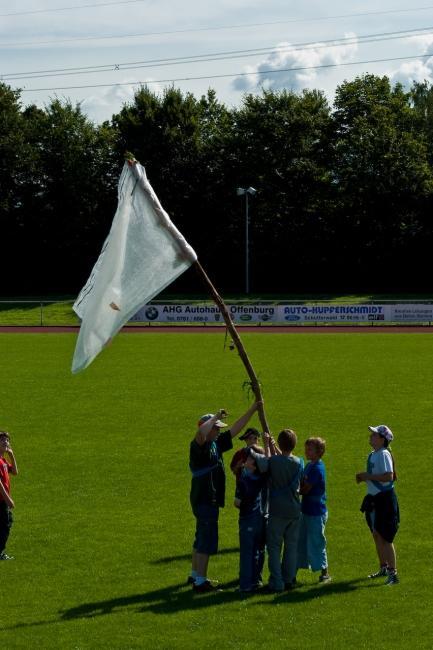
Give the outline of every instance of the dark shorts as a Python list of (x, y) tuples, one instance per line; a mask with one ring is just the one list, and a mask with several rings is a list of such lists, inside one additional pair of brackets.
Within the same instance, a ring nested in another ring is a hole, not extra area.
[(9, 536), (10, 530), (12, 526), (13, 520), (12, 510), (8, 507), (4, 501), (0, 501), (0, 554), (4, 551)]
[(194, 551), (207, 555), (212, 555), (217, 553), (218, 547), (218, 527), (219, 507), (207, 504), (198, 504), (193, 507), (193, 513), (196, 518), (196, 524), (195, 539), (193, 545)]
[(398, 530), (400, 520), (398, 500), (394, 490), (390, 490), (381, 492), (368, 500), (368, 496), (363, 502), (367, 501), (366, 507), (363, 511), (365, 512), (366, 521), (371, 531), (376, 531), (387, 542), (392, 543)]

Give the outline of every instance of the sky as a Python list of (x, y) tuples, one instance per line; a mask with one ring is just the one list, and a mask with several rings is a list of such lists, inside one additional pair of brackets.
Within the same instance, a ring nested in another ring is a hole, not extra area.
[(67, 99), (80, 104), (84, 113), (96, 123), (108, 120), (133, 98), (135, 89), (146, 82), (156, 93), (171, 85), (200, 97), (210, 88), (215, 89), (218, 99), (230, 107), (239, 105), (245, 93), (260, 93), (262, 89), (301, 91), (305, 88), (323, 90), (332, 105), (336, 87), (344, 81), (365, 73), (385, 75), (409, 88), (414, 80), (433, 82), (433, 5), (424, 0), (373, 1), (307, 0), (301, 3), (288, 0), (222, 0), (218, 2), (182, 0), (16, 0), (0, 0), (0, 76), (4, 83), (21, 90), (22, 106), (33, 104), (43, 107), (54, 98)]

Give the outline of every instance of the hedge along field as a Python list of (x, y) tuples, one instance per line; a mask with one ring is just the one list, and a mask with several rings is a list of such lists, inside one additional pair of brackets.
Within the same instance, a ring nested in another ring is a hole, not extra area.
[[(186, 585), (194, 523), (189, 506), (188, 448), (199, 415), (225, 406), (232, 419), (248, 408), (248, 397), (242, 389), (245, 373), (236, 352), (223, 351), (224, 335), (170, 334), (120, 335), (85, 372), (73, 377), (70, 372), (75, 335), (1, 334), (0, 427), (10, 431), (21, 475), (12, 478), (12, 489), (16, 504), (14, 525), (7, 549), (17, 559), (0, 563), (0, 648), (14, 648), (182, 648), (215, 646), (219, 648), (404, 648), (432, 648), (430, 617), (432, 603), (430, 566), (433, 547), (430, 492), (433, 370), (433, 338), (428, 334), (303, 334), (299, 336), (244, 334), (242, 338), (263, 385), (267, 413), (274, 433), (289, 425), (298, 432), (300, 443), (310, 434), (321, 435), (327, 439), (328, 502), (330, 514), (327, 530), (331, 584), (318, 585), (316, 575), (300, 571), (301, 589), (281, 595), (258, 594), (246, 599), (235, 592), (238, 565), (237, 514), (232, 506), (234, 479), (228, 475), (227, 503), (220, 520), (220, 554), (210, 562), (210, 576), (219, 578), (226, 587), (221, 594), (194, 595)], [(354, 472), (363, 470), (369, 449), (367, 424), (389, 423), (394, 432), (402, 526), (396, 540), (401, 584), (392, 588), (365, 578), (377, 565), (372, 540), (358, 508), (366, 487), (355, 483)]]

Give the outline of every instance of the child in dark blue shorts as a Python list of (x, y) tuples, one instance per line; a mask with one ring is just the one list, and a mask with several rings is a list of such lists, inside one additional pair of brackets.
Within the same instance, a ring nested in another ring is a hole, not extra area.
[(387, 585), (396, 585), (399, 581), (396, 565), (396, 554), (393, 542), (399, 527), (400, 518), (398, 500), (394, 490), (394, 484), (396, 476), (394, 459), (389, 447), (393, 437), (392, 431), (387, 425), (369, 426), (370, 436), (369, 441), (373, 450), (367, 458), (367, 471), (356, 473), (356, 483), (365, 482), (367, 487), (367, 493), (361, 505), (361, 511), (365, 513), (366, 521), (374, 540), (379, 561), (379, 569), (367, 577), (372, 578), (385, 577)]
[(266, 531), (266, 515), (267, 479), (265, 475), (258, 472), (255, 459), (248, 454), (236, 487), (235, 500), (234, 504), (239, 510), (240, 569), (239, 574), (239, 591), (245, 593), (252, 592), (262, 585), (262, 571), (264, 563)]

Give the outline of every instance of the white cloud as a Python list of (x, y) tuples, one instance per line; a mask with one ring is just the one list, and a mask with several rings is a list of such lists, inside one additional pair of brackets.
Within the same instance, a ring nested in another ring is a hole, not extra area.
[[(256, 89), (260, 86), (268, 89), (275, 90), (286, 88), (296, 91), (305, 88), (317, 87), (322, 77), (327, 74), (331, 68), (322, 68), (318, 66), (333, 66), (343, 63), (352, 61), (358, 49), (356, 34), (346, 34), (345, 38), (351, 39), (350, 43), (343, 45), (326, 46), (322, 43), (316, 43), (306, 49), (290, 49), (290, 43), (284, 42), (277, 45), (274, 51), (270, 54), (260, 63), (255, 66), (249, 66), (245, 71), (251, 75), (238, 77), (233, 81), (233, 86), (236, 90), (247, 91)], [(272, 72), (280, 70), (282, 72)]]
[[(80, 102), (84, 113), (88, 115), (90, 119), (98, 123), (106, 120), (110, 120), (114, 112), (119, 112), (124, 105), (132, 102), (136, 91), (140, 87), (136, 79), (128, 78), (122, 80), (120, 83), (129, 85), (117, 85), (106, 88), (96, 92)], [(154, 83), (150, 85), (152, 92), (158, 93), (162, 91), (162, 85)]]
[[(401, 83), (407, 89), (411, 87), (414, 81), (420, 82), (427, 81), (433, 84), (433, 56), (428, 58), (423, 56), (423, 58), (414, 59), (403, 63), (396, 69), (387, 73), (393, 83)], [(416, 45), (422, 55), (429, 53), (433, 42), (433, 34), (427, 34), (425, 35), (417, 36), (407, 39), (409, 43)]]
[(409, 43), (413, 43), (418, 46), (422, 53), (426, 53), (427, 51), (433, 43), (433, 34), (426, 34), (424, 35), (414, 36), (407, 39)]
[(93, 94), (88, 97), (81, 102), (81, 106), (84, 112), (95, 122), (100, 122), (111, 118), (113, 111), (113, 106), (118, 106), (119, 110), (124, 103), (131, 101), (134, 95), (135, 86), (129, 85), (127, 86), (115, 86), (105, 89), (101, 89), (101, 91)]
[(388, 75), (393, 83), (400, 83), (407, 89), (411, 87), (414, 81), (420, 82), (427, 81), (431, 83), (433, 82), (433, 58), (426, 60), (421, 60), (419, 59), (402, 64), (398, 69), (389, 73)]

